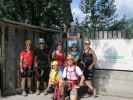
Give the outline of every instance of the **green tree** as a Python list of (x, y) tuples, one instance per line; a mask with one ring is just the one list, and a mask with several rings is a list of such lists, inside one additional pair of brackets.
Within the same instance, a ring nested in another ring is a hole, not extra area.
[(114, 21), (110, 26), (109, 28), (108, 26), (108, 30), (111, 31), (115, 30), (116, 31), (126, 30), (127, 28), (128, 23), (126, 17), (124, 15), (123, 18), (119, 20), (114, 20)]
[(116, 9), (115, 5), (114, 0), (81, 0), (81, 4), (80, 7), (84, 14), (85, 12), (86, 16), (86, 20), (85, 21), (87, 22), (85, 22), (90, 29), (95, 30), (105, 30), (110, 24), (115, 16), (114, 17)]
[(40, 25), (44, 24), (48, 27), (54, 26), (63, 27), (63, 24), (69, 25), (73, 20), (71, 12), (70, 5), (71, 1), (67, 0), (63, 1), (64, 0), (0, 0), (0, 17), (1, 19), (4, 18), (21, 22), (24, 22), (35, 25)]

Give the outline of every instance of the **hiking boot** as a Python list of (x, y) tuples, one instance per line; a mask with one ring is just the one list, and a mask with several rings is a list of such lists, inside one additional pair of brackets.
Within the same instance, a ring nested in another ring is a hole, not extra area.
[(23, 96), (28, 96), (25, 90), (24, 92), (23, 90), (22, 95)]
[(40, 95), (40, 90), (37, 90), (36, 93), (36, 95)]

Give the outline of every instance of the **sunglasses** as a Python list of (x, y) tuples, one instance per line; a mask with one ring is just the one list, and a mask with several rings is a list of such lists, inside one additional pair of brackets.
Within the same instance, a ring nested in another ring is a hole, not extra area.
[(85, 45), (90, 45), (90, 43), (85, 43)]

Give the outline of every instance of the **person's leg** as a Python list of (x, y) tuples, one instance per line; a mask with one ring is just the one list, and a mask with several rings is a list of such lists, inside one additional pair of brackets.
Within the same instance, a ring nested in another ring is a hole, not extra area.
[(91, 80), (86, 80), (85, 83), (86, 84), (88, 88), (88, 92), (91, 93), (93, 93), (94, 96), (96, 96), (96, 90), (93, 85)]
[(64, 83), (62, 76), (63, 78), (63, 72), (64, 70), (62, 66), (58, 67), (60, 68), (59, 71), (59, 87), (61, 95), (63, 95), (64, 91), (64, 87), (65, 81)]
[(36, 95), (40, 95), (40, 67), (39, 67), (35, 69), (35, 74), (36, 86)]
[(70, 100), (77, 100), (78, 98), (78, 90), (75, 88), (71, 90), (70, 95)]
[(31, 88), (32, 84), (32, 79), (33, 78), (29, 77), (27, 79), (27, 86), (29, 90), (29, 93), (32, 94), (32, 86)]
[(36, 82), (37, 87), (36, 94), (39, 95), (40, 95), (40, 88), (39, 90), (40, 86), (40, 81), (37, 80), (37, 84)]
[(47, 87), (47, 82), (45, 81), (43, 82), (44, 88), (45, 90)]
[(44, 95), (48, 95), (49, 89), (50, 89), (50, 85), (48, 85), (48, 86), (44, 92)]
[(22, 95), (24, 96), (28, 95), (26, 93), (25, 87), (26, 83), (26, 78), (24, 76), (21, 81), (21, 83)]
[(93, 90), (94, 88), (91, 81), (89, 80), (85, 80), (85, 83), (90, 90)]
[[(43, 68), (41, 68), (40, 80), (43, 82), (44, 92), (45, 95), (45, 90), (47, 87), (48, 82), (47, 84), (48, 81), (48, 76), (50, 75), (47, 75), (48, 73), (45, 67)], [(44, 66), (46, 66), (45, 64)]]
[(59, 87), (61, 95), (63, 96), (64, 90), (64, 83), (61, 77), (59, 80)]

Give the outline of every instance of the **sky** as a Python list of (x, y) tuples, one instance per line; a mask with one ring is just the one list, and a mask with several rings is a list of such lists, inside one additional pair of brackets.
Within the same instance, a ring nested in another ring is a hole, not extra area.
[[(126, 16), (126, 18), (132, 18), (133, 16), (133, 0), (115, 0), (117, 10), (116, 13), (118, 14), (118, 18), (123, 18), (121, 17)], [(79, 6), (80, 4), (80, 0), (72, 0), (72, 2), (71, 6), (72, 12), (74, 19), (77, 18), (78, 18), (79, 22), (81, 22), (85, 17), (85, 16), (82, 11), (81, 11)]]

